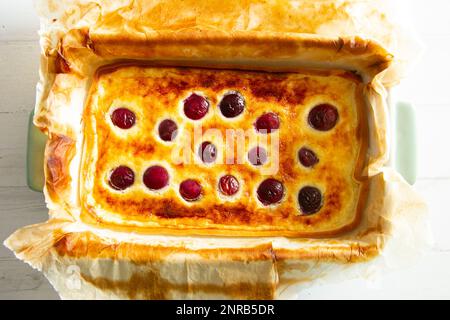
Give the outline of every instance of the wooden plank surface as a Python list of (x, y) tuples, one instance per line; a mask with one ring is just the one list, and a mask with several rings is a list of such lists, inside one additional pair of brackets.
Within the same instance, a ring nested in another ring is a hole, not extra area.
[[(371, 282), (356, 279), (330, 284), (322, 284), (302, 291), (299, 297), (304, 299), (337, 298), (450, 298), (450, 207), (447, 200), (450, 194), (450, 126), (447, 122), (450, 117), (450, 82), (448, 78), (450, 71), (450, 21), (447, 16), (450, 9), (450, 0), (434, 0), (424, 1), (416, 0), (409, 2), (415, 26), (426, 48), (423, 58), (409, 78), (397, 89), (400, 98), (414, 102), (417, 106), (419, 162), (419, 179), (415, 188), (427, 201), (430, 211), (429, 218), (435, 242), (432, 248), (414, 265), (384, 273)], [(44, 221), (47, 215), (42, 194), (27, 190), (25, 176), (25, 157), (28, 114), (34, 105), (36, 83), (38, 76), (38, 58), (39, 50), (36, 32), (39, 23), (29, 0), (11, 1), (0, 1), (0, 69), (2, 73), (0, 81), (0, 240), (4, 240), (8, 235), (21, 226)], [(14, 257), (6, 248), (0, 245), (0, 299), (58, 299), (57, 295), (42, 275)]]
[(41, 300), (42, 299), (58, 299), (58, 296), (52, 287), (41, 273), (34, 270), (26, 264), (14, 258), (2, 258), (0, 261), (0, 299), (5, 300), (16, 299), (20, 300), (25, 299)]

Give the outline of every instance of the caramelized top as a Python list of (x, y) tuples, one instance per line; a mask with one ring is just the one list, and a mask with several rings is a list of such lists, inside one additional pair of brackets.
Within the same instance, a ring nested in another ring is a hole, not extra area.
[[(182, 68), (155, 68), (147, 66), (117, 65), (99, 71), (93, 83), (84, 116), (85, 128), (85, 141), (80, 192), (84, 220), (120, 228), (131, 227), (136, 231), (159, 233), (255, 236), (260, 235), (312, 236), (328, 235), (352, 227), (357, 221), (359, 209), (364, 199), (364, 181), (361, 177), (366, 148), (366, 120), (363, 110), (362, 84), (353, 74), (341, 71), (292, 73), (274, 73)], [(134, 184), (122, 190), (111, 187), (111, 174), (124, 165), (134, 172)], [(115, 110), (129, 109), (136, 117), (132, 127), (118, 126), (111, 120)], [(154, 172), (152, 179), (157, 183), (168, 176), (168, 182), (160, 183), (161, 189), (149, 188), (143, 175), (151, 166), (163, 167), (164, 178)], [(315, 189), (315, 210), (302, 211), (305, 195), (298, 194), (305, 186)], [(176, 133), (172, 139), (161, 139), (159, 131), (160, 123), (168, 119), (176, 123)], [(311, 150), (320, 161), (308, 168), (299, 161), (299, 152), (303, 147)], [(220, 179), (228, 174), (236, 178), (237, 191), (229, 195), (221, 191)], [(186, 110), (191, 103), (202, 111), (202, 117), (188, 117)], [(330, 120), (330, 113), (335, 123), (318, 129), (311, 125), (311, 116), (317, 122)], [(331, 114), (328, 110), (311, 115), (311, 110), (318, 106), (327, 106), (338, 113)], [(223, 115), (225, 99), (229, 110), (239, 110), (236, 116)], [(279, 181), (276, 186), (267, 186), (262, 183), (268, 179)], [(264, 125), (257, 125), (265, 114), (276, 115), (264, 120)], [(267, 159), (258, 162), (263, 151)]]

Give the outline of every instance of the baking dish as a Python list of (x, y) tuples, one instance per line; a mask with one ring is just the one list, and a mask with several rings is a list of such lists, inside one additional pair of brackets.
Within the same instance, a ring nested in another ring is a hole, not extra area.
[[(397, 60), (385, 50), (391, 43), (391, 26), (373, 5), (363, 2), (369, 8), (367, 18), (383, 27), (381, 32), (371, 26), (365, 30), (367, 38), (359, 37), (353, 27), (342, 32), (345, 36), (328, 32), (338, 30), (337, 25), (354, 25), (353, 6), (359, 6), (361, 1), (302, 1), (303, 8), (296, 7), (299, 2), (253, 3), (229, 2), (230, 9), (248, 4), (250, 10), (236, 10), (244, 15), (242, 22), (224, 17), (230, 28), (223, 31), (206, 11), (220, 4), (213, 1), (201, 3), (204, 11), (198, 11), (192, 21), (190, 8), (196, 4), (173, 0), (151, 6), (141, 0), (131, 5), (81, 1), (75, 10), (68, 10), (63, 3), (61, 16), (52, 5), (42, 35), (42, 54), (41, 73), (34, 123), (51, 137), (43, 154), (39, 145), (46, 140), (31, 126), (29, 134), (28, 168), (29, 186), (35, 190), (41, 190), (39, 161), (44, 158), (45, 192), (50, 218), (47, 222), (18, 230), (5, 243), (17, 256), (43, 272), (63, 298), (283, 298), (286, 287), (299, 282), (308, 283), (332, 271), (338, 272), (356, 265), (362, 265), (378, 255), (393, 235), (403, 237), (395, 227), (423, 211), (423, 204), (392, 167), (398, 168), (410, 182), (414, 182), (414, 150), (407, 149), (415, 134), (399, 134), (391, 136), (392, 128), (404, 129), (406, 117), (414, 118), (411, 109), (404, 103), (395, 108), (399, 116), (388, 118), (385, 88), (397, 80), (395, 68), (379, 74)], [(325, 237), (205, 237), (175, 234), (157, 234), (112, 228), (101, 224), (89, 224), (81, 221), (77, 182), (81, 174), (76, 165), (81, 153), (80, 113), (84, 108), (84, 97), (93, 75), (99, 67), (113, 63), (123, 63), (124, 59), (172, 67), (238, 69), (245, 73), (255, 71), (299, 72), (303, 70), (341, 70), (358, 73), (366, 87), (368, 122), (371, 126), (368, 170), (370, 179), (369, 194), (361, 221), (356, 228), (346, 233)], [(315, 20), (317, 10), (328, 11), (337, 19)], [(255, 26), (255, 16), (263, 18), (267, 23)], [(157, 15), (162, 13), (172, 18), (159, 20)], [(174, 17), (168, 6), (181, 11)], [(273, 11), (279, 12), (280, 16), (264, 14)], [(256, 12), (255, 6), (267, 6)], [(165, 26), (175, 21), (180, 24)], [(289, 12), (286, 6), (294, 6)]]

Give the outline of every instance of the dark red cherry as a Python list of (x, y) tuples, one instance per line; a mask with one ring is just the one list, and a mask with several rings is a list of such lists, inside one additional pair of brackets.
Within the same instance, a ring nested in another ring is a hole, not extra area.
[(237, 193), (239, 189), (239, 183), (237, 179), (234, 176), (230, 175), (225, 175), (220, 178), (219, 183), (219, 188), (222, 194), (229, 196), (231, 196)]
[(184, 112), (187, 117), (192, 120), (198, 120), (202, 118), (207, 114), (209, 107), (209, 103), (206, 98), (197, 94), (194, 93), (184, 100)]
[(119, 166), (112, 171), (110, 176), (109, 179), (109, 185), (113, 188), (117, 190), (123, 190), (131, 186), (134, 182), (134, 174), (133, 170), (126, 166)]
[(260, 202), (264, 205), (268, 205), (275, 204), (281, 201), (284, 193), (284, 188), (283, 184), (279, 181), (272, 178), (270, 178), (263, 181), (259, 186), (257, 190), (257, 195)]
[(126, 108), (119, 108), (115, 110), (114, 110), (111, 116), (112, 123), (116, 126), (122, 129), (129, 129), (135, 124), (136, 118), (135, 114), (130, 110)]
[(143, 178), (144, 183), (147, 187), (148, 188), (152, 190), (158, 190), (163, 188), (168, 185), (169, 179), (169, 175), (167, 171), (164, 167), (156, 165), (148, 168), (145, 172)]
[(245, 107), (245, 101), (243, 96), (239, 93), (235, 91), (234, 91), (224, 95), (224, 96), (220, 102), (219, 107), (223, 116), (227, 118), (231, 118), (236, 117), (242, 113)]
[(280, 120), (277, 114), (271, 112), (262, 115), (256, 120), (255, 125), (256, 130), (261, 133), (270, 133), (280, 128)]
[(258, 166), (262, 165), (266, 163), (268, 158), (267, 153), (267, 151), (262, 147), (257, 146), (257, 147), (252, 148), (248, 153), (248, 159), (250, 163), (256, 166)]
[(180, 185), (179, 191), (181, 195), (185, 200), (190, 201), (194, 201), (198, 199), (201, 195), (202, 191), (202, 187), (198, 181), (192, 179), (188, 179), (188, 180), (183, 181)]
[(314, 214), (320, 210), (322, 206), (322, 195), (319, 189), (315, 187), (310, 186), (306, 186), (301, 189), (298, 195), (298, 199), (300, 208), (302, 212), (306, 215)]
[(338, 111), (335, 107), (329, 104), (319, 104), (313, 108), (310, 112), (308, 116), (308, 121), (311, 126), (315, 129), (321, 131), (327, 131), (332, 129), (336, 124), (339, 118)]
[(306, 167), (312, 167), (319, 162), (319, 160), (317, 156), (313, 151), (308, 148), (304, 147), (303, 147), (299, 150), (298, 155), (298, 157), (301, 164)]
[(167, 142), (172, 141), (174, 140), (177, 134), (178, 129), (177, 125), (174, 121), (169, 119), (164, 119), (159, 125), (158, 129), (159, 135), (162, 140)]
[(210, 142), (206, 141), (200, 145), (198, 152), (200, 157), (204, 163), (211, 163), (215, 161), (217, 157), (217, 150), (215, 145)]

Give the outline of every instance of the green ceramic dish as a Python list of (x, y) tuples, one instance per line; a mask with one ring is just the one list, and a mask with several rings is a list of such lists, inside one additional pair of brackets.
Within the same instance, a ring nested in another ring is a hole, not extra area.
[[(410, 103), (404, 102), (398, 102), (392, 110), (394, 131), (393, 129), (393, 146), (391, 151), (392, 157), (391, 164), (405, 179), (411, 185), (415, 183), (417, 174), (417, 159), (416, 136), (416, 122), (414, 108)], [(34, 112), (30, 114), (28, 133), (27, 158), (27, 182), (30, 189), (37, 191), (42, 192), (44, 184), (44, 167), (43, 162), (46, 139), (46, 135), (34, 126), (32, 120)]]
[(33, 120), (34, 112), (31, 112), (29, 117), (28, 130), (27, 153), (27, 166), (26, 170), (27, 174), (27, 183), (29, 188), (35, 191), (42, 192), (44, 184), (44, 154), (47, 136), (43, 133), (33, 124)]
[(394, 115), (394, 139), (392, 151), (393, 161), (392, 163), (395, 169), (403, 176), (406, 181), (412, 185), (415, 183), (417, 176), (417, 151), (416, 120), (415, 111), (412, 105), (409, 103), (401, 101), (397, 103), (393, 111)]

